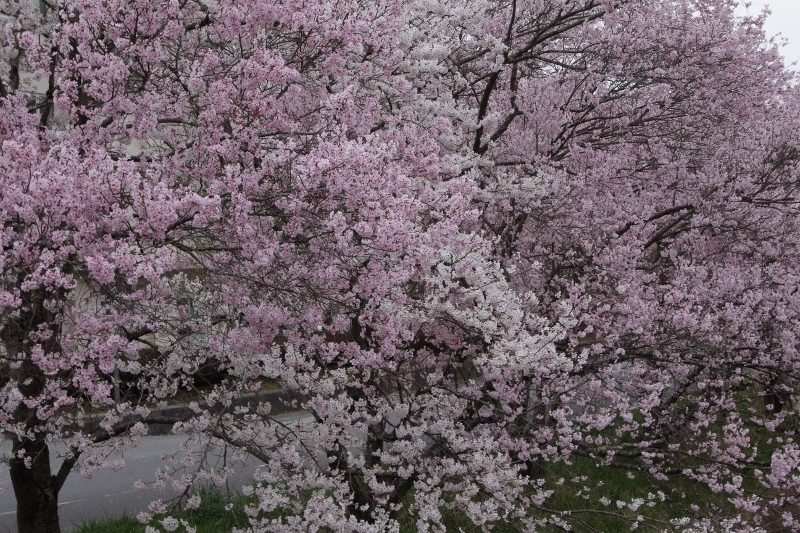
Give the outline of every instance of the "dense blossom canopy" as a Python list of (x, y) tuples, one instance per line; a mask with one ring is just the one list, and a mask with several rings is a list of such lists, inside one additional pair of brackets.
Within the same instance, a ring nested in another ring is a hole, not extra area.
[[(503, 522), (525, 530), (577, 521), (548, 511), (550, 490), (541, 482), (543, 465), (580, 456), (659, 481), (678, 478), (705, 485), (739, 510), (739, 518), (690, 505), (675, 530), (723, 527), (744, 531), (761, 524), (800, 528), (800, 446), (796, 443), (800, 328), (799, 95), (761, 29), (762, 19), (738, 18), (735, 0), (72, 0), (34, 5), (25, 0), (0, 0), (0, 342), (0, 428), (13, 436), (12, 480), (19, 501), (20, 531), (57, 531), (56, 495), (71, 469), (90, 474), (164, 418), (153, 406), (188, 397), (197, 416), (178, 422), (173, 431), (214, 436), (264, 460), (249, 511), (251, 531), (396, 531), (401, 514), (419, 531), (442, 530), (442, 510), (453, 509), (479, 527)], [(236, 400), (273, 382), (295, 395), (309, 420), (286, 426), (265, 404)], [(199, 468), (157, 477), (182, 489), (226, 473)], [(60, 440), (69, 450), (57, 475), (51, 477), (47, 448)], [(210, 367), (220, 378), (199, 387), (198, 374)], [(125, 378), (121, 399), (111, 390)]]

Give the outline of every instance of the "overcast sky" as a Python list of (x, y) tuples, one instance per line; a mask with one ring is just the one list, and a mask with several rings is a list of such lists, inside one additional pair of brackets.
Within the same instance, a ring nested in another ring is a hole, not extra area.
[(746, 0), (752, 4), (749, 8), (749, 12), (753, 14), (757, 13), (768, 4), (772, 14), (768, 17), (765, 28), (768, 37), (779, 33), (788, 40), (788, 44), (781, 50), (787, 64), (797, 60), (799, 64), (794, 66), (794, 70), (800, 70), (800, 0)]

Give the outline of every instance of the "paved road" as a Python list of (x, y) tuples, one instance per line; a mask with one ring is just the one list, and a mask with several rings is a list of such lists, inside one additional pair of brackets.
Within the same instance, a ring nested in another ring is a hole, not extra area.
[[(139, 445), (124, 452), (125, 468), (121, 471), (103, 470), (95, 473), (92, 479), (85, 479), (77, 472), (71, 473), (59, 496), (59, 512), (62, 530), (69, 531), (74, 526), (88, 520), (116, 516), (127, 513), (133, 515), (146, 510), (150, 502), (157, 499), (167, 500), (178, 494), (169, 487), (160, 493), (152, 490), (138, 491), (132, 486), (137, 480), (154, 481), (156, 469), (164, 465), (163, 456), (176, 453), (187, 440), (185, 436), (161, 436), (143, 437)], [(17, 533), (16, 520), (16, 502), (7, 469), (3, 467), (0, 471), (0, 483), (3, 487), (0, 497), (0, 533)], [(228, 487), (232, 490), (239, 490), (250, 481), (256, 468), (262, 464), (250, 456), (245, 464), (235, 466), (236, 476), (229, 481)], [(226, 448), (222, 447), (209, 457), (209, 466), (219, 468), (226, 464), (231, 465), (229, 449), (226, 457), (224, 452)], [(10, 440), (0, 438), (0, 457), (6, 457), (10, 451)], [(279, 416), (285, 422), (307, 417), (288, 414)], [(52, 467), (54, 471), (60, 463), (56, 458), (53, 451)], [(197, 453), (201, 445), (193, 444), (191, 449)], [(178, 459), (186, 454), (177, 454)]]

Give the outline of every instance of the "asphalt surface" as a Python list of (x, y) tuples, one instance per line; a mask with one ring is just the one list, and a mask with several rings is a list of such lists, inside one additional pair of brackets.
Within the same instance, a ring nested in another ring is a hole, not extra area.
[[(166, 501), (179, 494), (168, 483), (163, 491), (148, 490), (140, 491), (135, 489), (134, 484), (138, 479), (146, 483), (155, 481), (157, 469), (170, 463), (164, 461), (164, 456), (174, 455), (178, 462), (171, 466), (176, 469), (181, 467), (180, 459), (188, 454), (180, 452), (181, 446), (188, 441), (186, 436), (167, 435), (143, 437), (137, 447), (125, 450), (122, 458), (125, 462), (124, 468), (119, 471), (104, 469), (94, 473), (91, 479), (83, 478), (77, 470), (71, 473), (59, 494), (59, 514), (62, 531), (68, 532), (75, 526), (86, 521), (128, 514), (135, 515), (146, 510), (152, 501), (160, 499)], [(257, 459), (248, 456), (244, 464), (232, 464), (232, 450), (220, 443), (216, 450), (205, 454), (207, 468), (220, 468), (227, 465), (235, 471), (235, 476), (229, 479), (227, 489), (239, 491), (251, 481), (256, 468), (262, 464)], [(7, 468), (0, 464), (0, 484), (4, 488), (0, 495), (0, 533), (17, 533), (16, 516), (16, 501)], [(0, 458), (8, 457), (11, 447), (11, 441), (0, 437)], [(199, 460), (202, 445), (198, 443), (188, 443), (192, 456)], [(51, 450), (51, 468), (55, 471), (60, 464), (56, 450)], [(306, 416), (286, 414), (279, 417), (286, 422)], [(109, 460), (121, 457), (112, 456)]]

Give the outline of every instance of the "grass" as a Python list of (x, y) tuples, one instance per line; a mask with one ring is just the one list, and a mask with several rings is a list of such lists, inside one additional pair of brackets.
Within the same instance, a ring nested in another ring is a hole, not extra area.
[(72, 530), (75, 533), (143, 533), (145, 530), (145, 525), (141, 524), (136, 518), (126, 515), (119, 517), (100, 520), (93, 520), (85, 523)]
[[(185, 509), (175, 514), (176, 518), (183, 519), (190, 525), (196, 528), (196, 533), (222, 533), (229, 532), (235, 528), (244, 528), (247, 524), (247, 519), (243, 508), (254, 500), (235, 493), (229, 495), (219, 490), (204, 488), (197, 493), (201, 496), (201, 504), (199, 508), (190, 510)], [(147, 525), (139, 522), (136, 518), (129, 515), (124, 515), (119, 517), (92, 521), (87, 522), (73, 529), (71, 533), (144, 533)]]
[[(665, 482), (658, 482), (645, 473), (597, 465), (596, 460), (575, 456), (570, 459), (571, 466), (562, 462), (546, 464), (545, 487), (555, 491), (545, 504), (547, 509), (559, 512), (570, 511), (565, 518), (576, 532), (609, 531), (629, 531), (638, 516), (643, 517), (644, 531), (649, 524), (658, 530), (669, 529), (669, 520), (681, 518), (688, 515), (689, 501), (723, 503), (703, 487), (680, 476), (676, 476)], [(634, 509), (629, 504), (638, 501), (638, 508)], [(693, 495), (702, 491), (702, 497)], [(562, 531), (555, 527), (552, 531)]]

